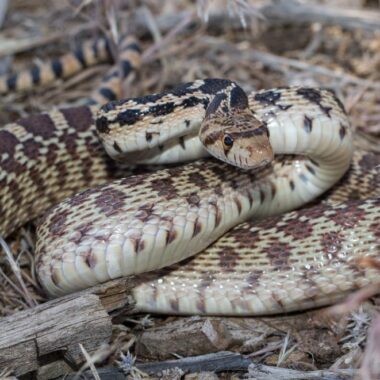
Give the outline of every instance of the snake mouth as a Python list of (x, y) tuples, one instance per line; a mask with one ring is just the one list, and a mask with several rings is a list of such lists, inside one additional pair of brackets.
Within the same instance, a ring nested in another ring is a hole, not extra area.
[(259, 165), (258, 168), (261, 168), (266, 166), (270, 164), (272, 161), (268, 159), (263, 160)]
[(271, 165), (272, 161), (273, 160), (268, 159), (265, 159), (258, 163), (254, 166), (248, 165), (240, 165), (239, 168), (245, 171), (260, 171), (265, 169)]

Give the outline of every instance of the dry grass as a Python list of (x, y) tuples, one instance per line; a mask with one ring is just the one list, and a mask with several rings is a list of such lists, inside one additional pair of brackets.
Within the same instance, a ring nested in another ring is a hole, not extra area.
[[(161, 91), (181, 82), (207, 77), (229, 78), (242, 84), (245, 90), (300, 84), (305, 85), (333, 87), (344, 101), (358, 135), (357, 143), (379, 152), (380, 117), (380, 34), (358, 30), (345, 30), (339, 26), (324, 26), (317, 24), (275, 26), (260, 14), (260, 2), (243, 0), (225, 1), (225, 9), (238, 21), (233, 28), (226, 22), (213, 25), (212, 18), (216, 8), (220, 12), (221, 6), (212, 1), (200, 0), (195, 4), (187, 0), (172, 2), (147, 0), (143, 2), (111, 1), (53, 1), (47, 2), (15, 0), (10, 3), (9, 13), (0, 35), (5, 41), (0, 48), (0, 71), (5, 72), (12, 66), (16, 70), (35, 60), (64, 53), (77, 39), (105, 34), (116, 37), (132, 17), (134, 11), (142, 12), (146, 21), (143, 43), (144, 51), (143, 60), (144, 64), (138, 79), (125, 88), (125, 95), (132, 96)], [(5, 316), (45, 301), (33, 270), (34, 234), (33, 224), (23, 228), (2, 244), (5, 254), (0, 259), (0, 315)], [(46, 87), (36, 89), (26, 94), (10, 94), (0, 99), (0, 122), (3, 124), (30, 113), (46, 110), (75, 101), (89, 94), (108, 67), (104, 66), (90, 68), (65, 82), (57, 81)], [(113, 363), (120, 359), (125, 364), (130, 358), (126, 353), (132, 350), (138, 328), (145, 328), (148, 322), (144, 316), (140, 319), (127, 321), (114, 327), (115, 332), (113, 341), (108, 347), (100, 348), (96, 358), (98, 363)], [(375, 309), (368, 304), (364, 309), (350, 313), (343, 336), (339, 343), (346, 358), (362, 356), (366, 333)], [(261, 350), (251, 353), (251, 357), (260, 357), (264, 361), (274, 352), (278, 366), (290, 364), (287, 360), (297, 349), (295, 342), (288, 334), (283, 334), (280, 340), (269, 342)], [(371, 336), (363, 365), (369, 367), (370, 355), (380, 351), (377, 339), (380, 322), (377, 318), (371, 328)], [(182, 17), (178, 16), (173, 26), (167, 32), (160, 29), (159, 18), (169, 15), (181, 15), (183, 10), (188, 12)], [(346, 368), (341, 356), (321, 366), (336, 368)], [(84, 353), (89, 366), (95, 371), (91, 359)], [(5, 56), (10, 52), (18, 52), (15, 56)], [(366, 3), (357, 1), (359, 9)], [(136, 372), (134, 376), (144, 376)]]

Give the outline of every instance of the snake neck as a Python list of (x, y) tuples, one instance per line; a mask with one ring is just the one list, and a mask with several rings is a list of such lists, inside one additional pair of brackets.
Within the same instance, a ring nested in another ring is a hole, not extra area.
[[(112, 102), (102, 107), (98, 114), (96, 125), (99, 136), (110, 156), (118, 160), (135, 161), (137, 155), (139, 162), (152, 161), (152, 157), (157, 157), (157, 162), (164, 153), (170, 163), (168, 151), (173, 152), (172, 162), (185, 161), (189, 159), (183, 142), (198, 134), (200, 142), (210, 154), (230, 164), (241, 167), (252, 168), (260, 166), (266, 161), (270, 161), (273, 157), (268, 138), (266, 126), (260, 123), (250, 110), (247, 96), (243, 90), (234, 82), (222, 79), (205, 79), (181, 85), (170, 91), (138, 98)], [(174, 154), (173, 145), (177, 145), (177, 150)], [(255, 145), (260, 149), (252, 149)]]
[(282, 160), (281, 164), (274, 165), (274, 174), (267, 178), (267, 183), (262, 190), (267, 194), (276, 193), (274, 201), (268, 206), (260, 207), (257, 211), (257, 215), (269, 215), (282, 212), (298, 207), (316, 198), (335, 184), (349, 168), (353, 153), (352, 133), (348, 117), (341, 103), (331, 91), (326, 89), (296, 88), (283, 88), (259, 92), (249, 97), (250, 108), (257, 118), (267, 125), (270, 136), (270, 142), (275, 155), (291, 155), (289, 160)]

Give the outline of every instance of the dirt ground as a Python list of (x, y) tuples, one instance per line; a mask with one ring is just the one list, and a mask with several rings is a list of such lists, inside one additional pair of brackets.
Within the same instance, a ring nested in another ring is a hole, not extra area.
[[(168, 90), (179, 83), (207, 77), (227, 78), (238, 82), (246, 91), (292, 85), (323, 86), (334, 89), (348, 110), (356, 135), (355, 144), (380, 154), (380, 7), (377, 1), (349, 0), (290, 2), (236, 0), (224, 1), (192, 0), (169, 1), (79, 0), (65, 1), (11, 0), (4, 16), (0, 34), (0, 74), (19, 71), (31, 64), (64, 54), (80, 41), (105, 35), (113, 40), (123, 31), (135, 34), (140, 38), (143, 49), (143, 64), (139, 73), (125, 83), (123, 89), (125, 98)], [(119, 315), (113, 319), (111, 342), (88, 355), (83, 352), (83, 366), (72, 367), (67, 363), (56, 364), (20, 378), (60, 378), (64, 374), (80, 373), (87, 378), (145, 378), (149, 368), (136, 363), (155, 363), (155, 377), (169, 379), (355, 379), (380, 379), (380, 367), (373, 364), (380, 361), (380, 321), (376, 299), (360, 294), (344, 305), (345, 313), (329, 315), (323, 310), (269, 318), (215, 318), (193, 317), (181, 318), (139, 315)], [(46, 301), (33, 269), (35, 226), (31, 223), (23, 227), (7, 240), (13, 259), (0, 257), (0, 317), (7, 317)], [(4, 125), (21, 117), (59, 107), (79, 104), (100, 82), (110, 65), (104, 63), (86, 69), (66, 80), (56, 80), (47, 86), (37, 87), (22, 93), (10, 93), (0, 96), (0, 124)], [(13, 378), (12, 370), (0, 367), (0, 379)], [(165, 363), (169, 360), (178, 360), (171, 370)], [(196, 358), (190, 365), (185, 359), (191, 356)], [(95, 358), (95, 364), (90, 367), (91, 358)], [(215, 363), (211, 369), (204, 363)]]

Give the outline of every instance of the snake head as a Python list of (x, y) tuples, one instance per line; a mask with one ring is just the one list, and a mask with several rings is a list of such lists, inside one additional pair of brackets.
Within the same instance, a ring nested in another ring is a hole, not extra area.
[(199, 136), (202, 143), (210, 154), (220, 160), (232, 165), (245, 169), (254, 169), (262, 167), (272, 162), (274, 155), (269, 139), (269, 132), (266, 124), (257, 119), (248, 108), (243, 109), (237, 108), (224, 112), (220, 109), (206, 116), (200, 128)]

